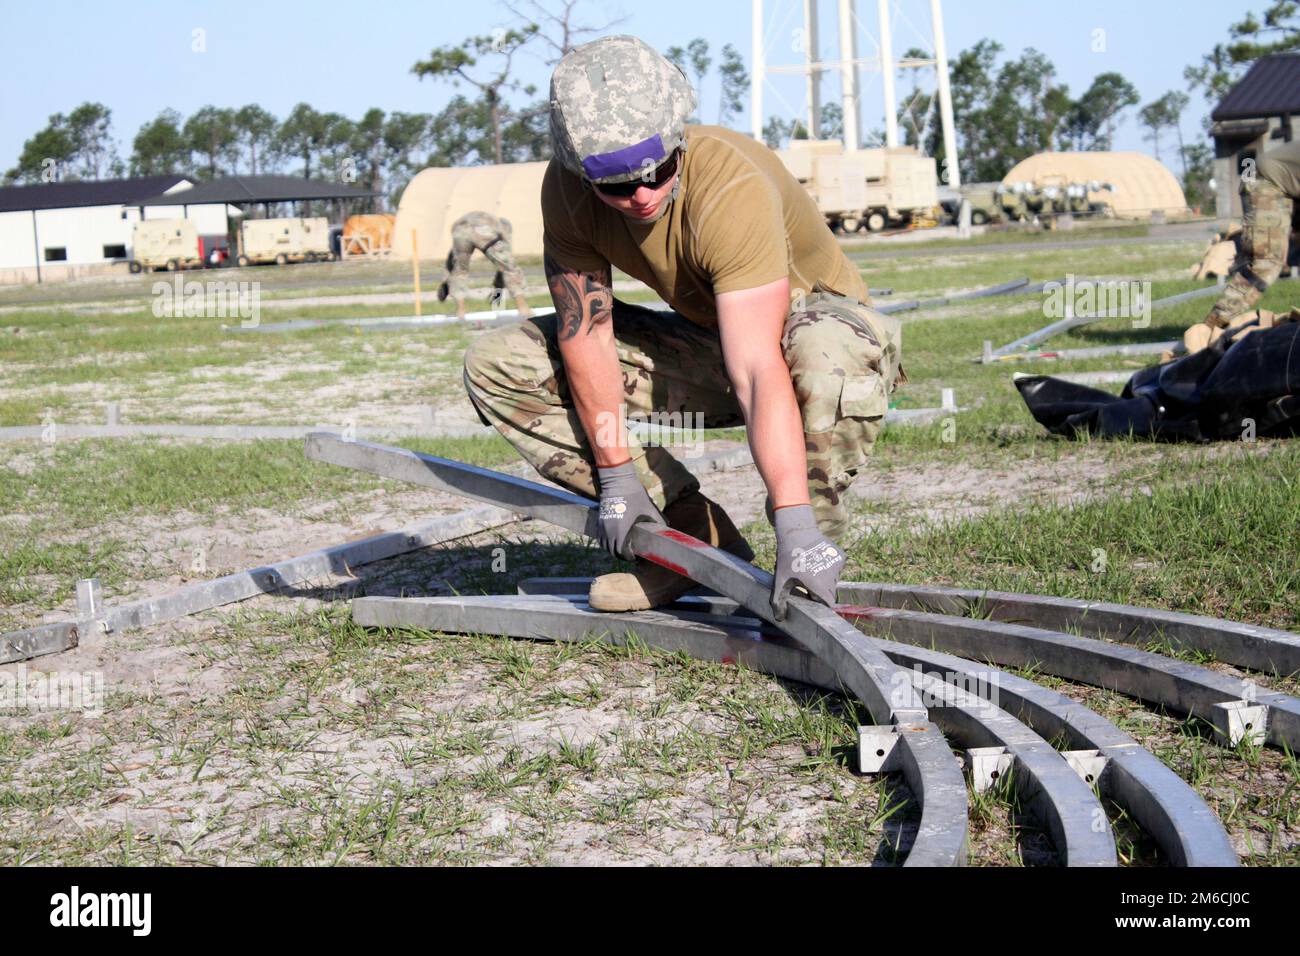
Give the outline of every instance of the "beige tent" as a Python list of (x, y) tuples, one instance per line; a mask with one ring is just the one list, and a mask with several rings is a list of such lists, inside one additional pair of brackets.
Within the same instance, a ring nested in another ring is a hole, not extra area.
[(1016, 165), (1002, 181), (1008, 185), (1019, 182), (1046, 184), (1099, 182), (1113, 184), (1115, 191), (1089, 192), (1089, 200), (1109, 204), (1117, 216), (1125, 218), (1147, 218), (1153, 210), (1162, 210), (1167, 216), (1187, 213), (1186, 201), (1178, 180), (1165, 166), (1151, 156), (1135, 152), (1046, 152), (1029, 157)]
[(413, 229), (417, 234), (420, 259), (444, 259), (451, 247), (450, 230), (453, 223), (465, 213), (477, 210), (508, 218), (513, 226), (513, 250), (516, 255), (542, 255), (542, 232), (540, 193), (546, 162), (469, 167), (426, 168), (414, 177), (403, 192), (396, 218), (393, 255), (410, 258)]

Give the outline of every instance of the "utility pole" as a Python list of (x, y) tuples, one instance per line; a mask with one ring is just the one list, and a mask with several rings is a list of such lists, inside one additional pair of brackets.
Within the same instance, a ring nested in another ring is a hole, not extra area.
[(945, 158), (944, 183), (954, 189), (961, 186), (949, 76), (948, 62), (944, 32), (941, 0), (931, 0), (932, 25), (935, 49), (937, 84)]
[(886, 147), (893, 148), (898, 147), (897, 101), (895, 87), (895, 63), (893, 53), (889, 4), (891, 0), (877, 0), (879, 27), (879, 45), (886, 130)]
[(810, 139), (820, 139), (821, 130), (820, 125), (821, 106), (819, 65), (818, 61), (819, 41), (817, 0), (804, 0), (804, 33), (805, 57), (808, 73), (807, 77), (808, 129)]
[(859, 122), (859, 91), (856, 34), (854, 20), (853, 0), (839, 0), (839, 26), (843, 122), (843, 137), (845, 148), (849, 150), (857, 150), (860, 145)]

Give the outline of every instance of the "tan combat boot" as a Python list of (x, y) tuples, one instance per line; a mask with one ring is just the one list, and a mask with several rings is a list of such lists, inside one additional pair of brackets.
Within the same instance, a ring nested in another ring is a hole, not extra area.
[[(644, 559), (637, 559), (635, 573), (618, 572), (603, 575), (593, 580), (589, 594), (589, 604), (593, 609), (612, 612), (644, 610), (671, 602), (699, 585), (690, 579)], [(662, 513), (669, 526), (748, 561), (752, 560), (754, 553), (721, 506), (696, 491), (667, 506)]]
[(533, 313), (531, 308), (523, 295), (517, 295), (515, 299), (519, 317), (522, 318), (531, 318)]

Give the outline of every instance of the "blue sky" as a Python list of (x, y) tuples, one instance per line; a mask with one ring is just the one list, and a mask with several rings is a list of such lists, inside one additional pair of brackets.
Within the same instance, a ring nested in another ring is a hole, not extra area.
[[(55, 112), (66, 112), (87, 99), (109, 105), (124, 157), (136, 128), (168, 106), (186, 115), (203, 105), (238, 106), (255, 101), (281, 117), (300, 101), (355, 117), (373, 105), (388, 111), (435, 111), (454, 93), (449, 84), (417, 79), (409, 68), (436, 46), (512, 23), (512, 15), (496, 0), (466, 2), (393, 0), (238, 3), (201, 0), (107, 4), (99, 0), (70, 0), (45, 4), (0, 0), (0, 59), (7, 75), (0, 87), (0, 171), (13, 165), (24, 141)], [(1183, 69), (1225, 38), (1228, 24), (1264, 7), (1265, 0), (1098, 0), (1083, 4), (1051, 0), (946, 0), (944, 7), (949, 57), (983, 37), (998, 39), (1011, 54), (1033, 45), (1056, 63), (1059, 79), (1078, 95), (1097, 73), (1116, 70), (1127, 76), (1146, 102), (1171, 89), (1184, 89)], [(715, 51), (730, 42), (750, 60), (750, 0), (585, 0), (580, 8), (589, 23), (622, 12), (627, 20), (613, 32), (634, 33), (661, 50), (703, 35)], [(766, 0), (769, 63), (796, 63), (793, 30), (803, 23), (799, 0)], [(895, 10), (895, 53), (928, 43), (929, 0), (889, 0)], [(764, 112), (792, 115), (805, 101), (800, 79), (774, 78), (767, 88)], [(863, 73), (863, 128), (882, 128), (880, 76)], [(872, 55), (876, 0), (856, 0), (861, 27), (860, 56)], [(836, 56), (834, 0), (820, 0), (823, 57)], [(1116, 148), (1150, 150), (1131, 114), (1121, 127)], [(1200, 137), (1207, 105), (1196, 96), (1183, 124), (1188, 141)], [(538, 58), (525, 58), (520, 75), (544, 89), (549, 72)], [(709, 81), (702, 92), (704, 121), (716, 119), (718, 89)], [(838, 77), (825, 78), (823, 97), (838, 97)], [(206, 52), (195, 52), (195, 30), (202, 30)], [(1094, 52), (1098, 30), (1104, 31), (1104, 52)], [(732, 121), (739, 129), (749, 129), (748, 113)], [(1177, 162), (1171, 148), (1162, 157), (1173, 167)], [(899, 92), (911, 87), (909, 78), (901, 77)]]

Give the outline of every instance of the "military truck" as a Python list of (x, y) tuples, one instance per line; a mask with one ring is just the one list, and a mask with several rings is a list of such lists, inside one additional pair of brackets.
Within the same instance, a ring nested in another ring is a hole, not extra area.
[[(958, 205), (962, 198), (970, 204), (971, 212), (971, 224), (982, 225), (1004, 218), (999, 191), (1000, 183), (992, 182), (964, 184), (960, 185)], [(951, 218), (956, 219), (959, 212), (959, 208), (954, 208)]]
[(882, 148), (846, 151), (839, 141), (813, 140), (792, 140), (788, 149), (776, 151), (784, 165), (808, 189), (832, 228), (847, 233), (853, 233), (864, 227), (877, 233), (890, 225), (904, 225), (931, 217), (937, 218), (939, 205), (935, 159), (920, 154), (914, 147)]
[(132, 256), (129, 262), (129, 272), (138, 273), (147, 270), (165, 269), (170, 271), (203, 266), (202, 246), (195, 226), (189, 219), (157, 219), (137, 221), (132, 228)]
[(312, 262), (334, 258), (330, 243), (330, 227), (327, 219), (323, 217), (308, 218), (282, 218), (244, 221), (240, 226), (238, 265), (243, 266), (260, 263), (272, 263), (283, 265), (292, 262)]

